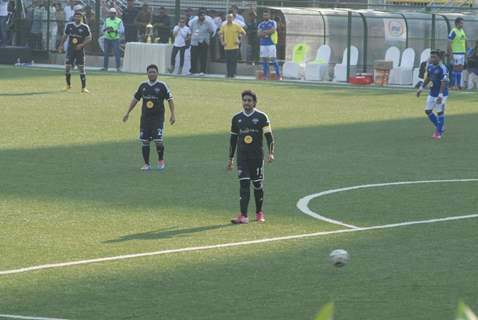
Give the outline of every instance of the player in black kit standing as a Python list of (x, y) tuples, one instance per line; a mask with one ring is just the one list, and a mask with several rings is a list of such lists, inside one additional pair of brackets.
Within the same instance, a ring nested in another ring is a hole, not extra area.
[(172, 95), (166, 83), (157, 80), (158, 76), (158, 67), (155, 65), (149, 65), (147, 68), (148, 81), (141, 83), (131, 102), (128, 110), (123, 118), (123, 122), (127, 121), (130, 113), (135, 107), (138, 102), (142, 99), (142, 112), (140, 126), (140, 135), (139, 139), (142, 144), (142, 153), (145, 164), (140, 170), (148, 171), (152, 169), (149, 161), (150, 149), (150, 142), (153, 141), (155, 142), (158, 155), (158, 164), (157, 168), (160, 170), (165, 169), (163, 136), (165, 112), (164, 100), (168, 101), (170, 112), (170, 117), (169, 121), (172, 126), (175, 122), (175, 109)]
[(64, 43), (66, 37), (67, 41), (67, 45), (65, 61), (65, 70), (66, 84), (65, 91), (71, 89), (71, 70), (76, 63), (80, 72), (80, 77), (82, 86), (81, 93), (90, 93), (86, 87), (85, 58), (84, 48), (92, 39), (90, 29), (87, 24), (82, 23), (83, 15), (81, 11), (76, 11), (74, 14), (74, 21), (66, 24), (63, 36), (62, 36), (58, 50), (60, 52), (64, 51)]
[(255, 93), (250, 90), (242, 91), (242, 97), (243, 111), (237, 114), (232, 118), (230, 144), (229, 159), (227, 165), (227, 170), (231, 172), (233, 165), (233, 160), (237, 148), (237, 163), (238, 175), (240, 182), (240, 213), (230, 221), (234, 224), (248, 224), (248, 207), (250, 196), (250, 185), (252, 181), (256, 206), (256, 221), (261, 222), (265, 222), (265, 216), (262, 210), (264, 192), (263, 187), (264, 172), (263, 171), (264, 158), (263, 143), (263, 136), (266, 137), (268, 148), (268, 162), (271, 163), (274, 159), (274, 141), (268, 116), (264, 113), (256, 109), (257, 97)]

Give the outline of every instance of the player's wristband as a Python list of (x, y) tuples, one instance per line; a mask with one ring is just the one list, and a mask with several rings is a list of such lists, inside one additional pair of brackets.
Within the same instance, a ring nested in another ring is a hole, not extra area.
[(443, 98), (443, 96), (444, 98), (443, 93), (441, 93), (437, 96), (440, 98)]

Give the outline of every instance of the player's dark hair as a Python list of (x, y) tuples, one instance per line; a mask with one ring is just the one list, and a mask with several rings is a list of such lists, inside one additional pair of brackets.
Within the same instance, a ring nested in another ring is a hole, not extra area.
[(436, 55), (441, 56), (441, 50), (437, 49), (434, 49), (430, 51), (430, 54), (432, 54)]
[(241, 97), (244, 98), (246, 96), (251, 96), (253, 100), (255, 105), (257, 102), (257, 97), (255, 93), (251, 90), (245, 90), (241, 93)]
[(150, 64), (149, 66), (148, 64), (146, 71), (148, 72), (151, 68), (156, 70), (156, 72), (159, 72), (158, 66), (154, 64)]
[(464, 20), (462, 17), (457, 17), (454, 22), (456, 26), (458, 23), (465, 21)]

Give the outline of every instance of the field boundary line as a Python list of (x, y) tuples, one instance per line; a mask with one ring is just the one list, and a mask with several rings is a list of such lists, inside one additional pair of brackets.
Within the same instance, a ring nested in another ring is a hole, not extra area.
[(0, 319), (4, 318), (11, 319), (15, 319), (34, 320), (68, 320), (66, 319), (55, 318), (43, 317), (28, 316), (16, 315), (4, 314), (0, 314)]
[(317, 237), (321, 236), (374, 230), (387, 229), (415, 225), (436, 223), (468, 219), (478, 218), (478, 213), (468, 215), (456, 216), (425, 220), (411, 221), (367, 227), (352, 229), (351, 228), (303, 234), (277, 237), (253, 240), (202, 246), (173, 249), (135, 254), (131, 254), (99, 258), (58, 263), (46, 264), (16, 269), (6, 270), (0, 271), (0, 276), (23, 273), (41, 270), (83, 265), (112, 261), (116, 261), (137, 258), (163, 255), (189, 252), (202, 251), (216, 249), (236, 247), (273, 242), (290, 240)]
[(319, 214), (311, 210), (308, 205), (313, 199), (321, 197), (332, 194), (349, 191), (363, 189), (380, 187), (391, 186), (410, 185), (421, 184), (444, 183), (473, 182), (477, 182), (478, 178), (471, 178), (467, 179), (454, 179), (432, 180), (403, 181), (380, 183), (359, 185), (348, 187), (332, 189), (317, 193), (306, 196), (298, 200), (296, 205), (299, 210), (303, 213), (312, 217), (319, 220), (341, 226), (344, 226), (353, 229), (361, 228), (361, 227), (335, 220)]

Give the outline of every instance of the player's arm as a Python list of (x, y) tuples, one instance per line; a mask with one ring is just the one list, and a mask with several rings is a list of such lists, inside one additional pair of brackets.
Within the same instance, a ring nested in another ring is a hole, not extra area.
[(274, 159), (274, 140), (271, 128), (269, 124), (263, 128), (264, 135), (266, 139), (268, 147), (268, 162), (271, 163)]
[(170, 119), (169, 121), (172, 126), (176, 121), (175, 114), (175, 107), (173, 99), (173, 96), (170, 90), (167, 85), (164, 85), (162, 90), (164, 90), (163, 93), (168, 102), (170, 113)]
[(128, 120), (130, 112), (134, 109), (138, 102), (141, 100), (142, 96), (142, 86), (141, 84), (138, 88), (138, 89), (134, 95), (132, 100), (131, 101), (128, 109), (126, 113), (123, 118), (123, 122), (125, 122)]
[(235, 153), (237, 148), (237, 144), (239, 132), (239, 129), (233, 118), (232, 122), (230, 135), (229, 156), (227, 164), (227, 170), (231, 172), (233, 165), (233, 161)]
[(76, 49), (79, 50), (85, 47), (92, 41), (92, 37), (90, 33), (81, 44), (77, 45)]
[(170, 124), (172, 125), (176, 122), (175, 113), (175, 108), (174, 101), (172, 98), (168, 100), (169, 107), (170, 111)]
[(440, 90), (439, 95), (436, 102), (439, 104), (441, 104), (444, 96), (444, 92), (448, 84), (449, 79), (448, 78), (448, 73), (444, 72), (440, 83)]
[(135, 99), (137, 98), (135, 96), (130, 103), (129, 107), (126, 113), (123, 118), (123, 122), (126, 122), (128, 120), (130, 112), (134, 109), (137, 104), (139, 100)]
[(423, 82), (424, 83), (420, 85), (416, 93), (416, 96), (419, 97), (421, 93), (427, 86), (430, 82), (430, 80), (428, 76), (427, 76)]

